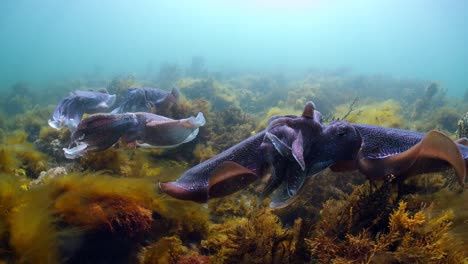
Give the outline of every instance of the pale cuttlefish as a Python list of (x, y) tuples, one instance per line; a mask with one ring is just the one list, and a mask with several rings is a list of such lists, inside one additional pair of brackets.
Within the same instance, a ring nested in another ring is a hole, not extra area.
[(66, 127), (73, 131), (76, 129), (84, 114), (90, 114), (107, 111), (115, 102), (116, 98), (116, 95), (108, 93), (106, 89), (102, 89), (97, 91), (73, 91), (70, 95), (59, 102), (54, 111), (53, 116), (48, 122), (50, 126), (56, 129), (61, 129), (62, 127)]
[(69, 159), (74, 159), (84, 155), (88, 152), (95, 152), (102, 151), (112, 146), (121, 138), (127, 143), (136, 145), (141, 147), (158, 148), (172, 148), (188, 142), (194, 139), (198, 134), (199, 128), (205, 124), (205, 118), (201, 112), (195, 117), (177, 120), (154, 114), (142, 112), (135, 113), (113, 114), (94, 114), (82, 120), (71, 137), (72, 142), (69, 148), (63, 148), (65, 157)]
[(128, 88), (127, 94), (120, 105), (110, 113), (116, 114), (120, 113), (133, 112), (155, 112), (159, 113), (165, 111), (174, 105), (178, 104), (179, 96), (179, 91), (177, 88), (173, 88), (170, 92), (154, 88), (146, 87), (139, 88)]

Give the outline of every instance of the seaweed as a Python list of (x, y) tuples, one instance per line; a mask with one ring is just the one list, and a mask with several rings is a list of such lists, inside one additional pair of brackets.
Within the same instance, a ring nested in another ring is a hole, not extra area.
[(97, 171), (104, 171), (113, 173), (117, 174), (121, 174), (123, 165), (125, 165), (128, 158), (125, 152), (120, 149), (114, 148), (110, 148), (103, 151), (96, 153), (88, 153), (83, 157), (79, 161), (80, 165), (84, 170)]
[(251, 212), (247, 217), (236, 217), (219, 224), (214, 224), (210, 226), (209, 237), (201, 242), (201, 252), (205, 253), (210, 256), (210, 260), (215, 263), (232, 263), (236, 262), (251, 263), (284, 263), (289, 261), (295, 250), (295, 244), (293, 232), (283, 229), (279, 220), (269, 209), (262, 209)]
[(238, 143), (248, 137), (253, 133), (255, 126), (255, 121), (252, 116), (244, 112), (240, 108), (231, 106), (222, 111), (215, 112), (215, 119), (217, 124), (213, 128), (213, 133), (210, 138), (208, 142), (209, 145), (216, 146), (215, 151), (219, 152), (228, 148)]
[(61, 263), (61, 258), (58, 247), (58, 239), (60, 235), (66, 233), (67, 229), (58, 230), (55, 225), (58, 219), (54, 215), (48, 193), (45, 188), (35, 188), (22, 193), (18, 202), (14, 209), (7, 216), (9, 228), (9, 245), (15, 254), (15, 258), (17, 262), (26, 263)]
[(193, 151), (193, 155), (196, 161), (200, 163), (216, 155), (217, 154), (213, 149), (211, 145), (203, 144), (197, 144), (194, 150)]
[(63, 162), (66, 160), (64, 155), (63, 148), (68, 146), (69, 144), (71, 132), (67, 129), (57, 130), (48, 126), (43, 126), (39, 133), (39, 137), (34, 143), (34, 144), (38, 150), (47, 155), (51, 158), (53, 158), (56, 163)]
[(299, 115), (301, 114), (301, 110), (294, 110), (290, 108), (271, 107), (273, 108), (268, 109), (268, 110), (261, 121), (259, 122), (258, 123), (255, 129), (256, 133), (266, 128), (268, 122), (271, 117), (279, 115), (292, 114)]
[(47, 170), (48, 166), (47, 161), (47, 157), (42, 153), (37, 151), (31, 143), (26, 142), (27, 134), (22, 131), (15, 131), (14, 133), (10, 134), (2, 139), (2, 143), (0, 145), (0, 173), (13, 174), (27, 176), (31, 178), (37, 178), (42, 171)]
[(460, 115), (455, 108), (446, 106), (444, 107), (438, 108), (430, 112), (430, 115), (423, 119), (414, 123), (417, 130), (422, 131), (429, 131), (433, 129), (441, 130), (447, 132), (449, 134), (453, 134), (457, 131), (458, 120), (460, 119)]
[(169, 237), (164, 237), (160, 239), (154, 243), (144, 248), (140, 254), (139, 258), (139, 262), (143, 264), (160, 263), (178, 263), (182, 256), (186, 254), (189, 251), (187, 247), (183, 246), (181, 241), (178, 237), (173, 236)]
[(9, 115), (13, 116), (24, 112), (28, 110), (33, 104), (33, 95), (28, 84), (24, 82), (18, 82), (13, 84), (11, 88), (10, 92), (4, 99), (2, 103), (3, 112)]
[[(403, 128), (407, 127), (407, 123), (404, 118), (401, 112), (401, 107), (400, 103), (394, 100), (390, 99), (382, 102), (374, 102), (366, 104), (360, 106), (356, 106), (354, 111), (348, 114), (346, 120), (347, 121), (355, 123), (359, 123), (375, 125), (387, 127)], [(347, 113), (349, 108), (349, 104), (344, 104), (336, 107), (335, 110), (335, 116), (343, 116)]]
[[(337, 204), (338, 201), (331, 200), (325, 204), (321, 214), (322, 218), (317, 225), (310, 237), (305, 240), (310, 249), (313, 258), (320, 262), (327, 261), (346, 263), (360, 262), (365, 263), (392, 263), (396, 262), (429, 263), (462, 263), (465, 257), (463, 249), (450, 232), (450, 228), (453, 222), (453, 212), (449, 210), (433, 216), (431, 207), (421, 210), (417, 210), (413, 213), (407, 210), (407, 202), (400, 201), (397, 208), (387, 218), (387, 228), (374, 230), (363, 228), (352, 231), (352, 226), (356, 225), (356, 220), (352, 215), (359, 212), (355, 208), (360, 210), (364, 208), (352, 206), (356, 192), (344, 203), (349, 205), (343, 207), (343, 202)], [(362, 187), (356, 190), (362, 193)], [(380, 221), (384, 219), (382, 214)]]
[(182, 92), (187, 98), (192, 99), (206, 99), (210, 101), (214, 109), (218, 110), (222, 110), (230, 106), (235, 106), (239, 107), (239, 99), (235, 96), (234, 89), (227, 84), (216, 81), (211, 78), (206, 79), (185, 79), (179, 80), (175, 85), (180, 88)]
[[(123, 74), (115, 77), (111, 80), (107, 87), (107, 89), (110, 93), (114, 93), (118, 95), (118, 99), (126, 94), (128, 88), (132, 87), (132, 86), (136, 85), (136, 79), (134, 75), (132, 74)], [(120, 100), (118, 100), (119, 101), (115, 101), (117, 106), (120, 102)]]

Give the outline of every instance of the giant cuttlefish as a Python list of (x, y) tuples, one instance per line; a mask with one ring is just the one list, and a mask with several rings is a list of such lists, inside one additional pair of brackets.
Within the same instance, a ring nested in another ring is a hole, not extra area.
[(139, 88), (128, 88), (126, 96), (118, 108), (114, 109), (111, 113), (115, 114), (119, 113), (132, 112), (150, 112), (154, 111), (159, 112), (163, 112), (172, 106), (178, 104), (179, 96), (179, 91), (177, 88), (173, 88), (171, 92), (166, 91), (154, 88), (144, 87)]
[(203, 162), (188, 170), (175, 182), (160, 183), (161, 190), (175, 198), (200, 202), (206, 202), (209, 198), (221, 197), (232, 193), (244, 188), (251, 183), (266, 175), (271, 174), (269, 182), (264, 191), (265, 196), (277, 189), (278, 193), (274, 195), (274, 202), (281, 203), (294, 196), (301, 187), (307, 177), (318, 173), (336, 162), (354, 160), (361, 143), (359, 135), (354, 127), (344, 121), (337, 121), (327, 126), (322, 125), (320, 112), (316, 111), (313, 102), (308, 102), (305, 107), (302, 116), (277, 116), (270, 119), (266, 129), (252, 136), (214, 157)]
[(72, 131), (74, 131), (80, 122), (84, 113), (91, 114), (106, 111), (113, 105), (116, 99), (116, 95), (109, 94), (105, 89), (97, 91), (73, 91), (70, 95), (59, 102), (54, 111), (53, 116), (48, 122), (50, 126), (56, 129), (59, 129), (63, 127), (67, 127)]
[(347, 171), (358, 170), (370, 179), (382, 179), (390, 177), (399, 180), (418, 174), (443, 170), (452, 166), (455, 170), (460, 184), (464, 186), (468, 161), (468, 140), (464, 138), (454, 142), (449, 137), (438, 131), (432, 131), (426, 134), (406, 130), (359, 124), (351, 124), (344, 121), (335, 121), (326, 126), (321, 123), (321, 116), (312, 103), (308, 101), (301, 116), (279, 116), (271, 118), (265, 130), (243, 141), (214, 157), (201, 163), (190, 169), (174, 182), (160, 183), (160, 190), (178, 199), (206, 202), (209, 198), (222, 197), (242, 189), (259, 178), (269, 174), (268, 181), (262, 192), (263, 196), (272, 194), (272, 206), (286, 205), (301, 189), (305, 180), (328, 167), (335, 171)]
[(120, 138), (124, 139), (126, 143), (134, 143), (139, 146), (143, 147), (166, 148), (174, 147), (192, 140), (197, 136), (200, 127), (205, 124), (205, 118), (201, 112), (195, 117), (191, 117), (184, 119), (176, 120), (154, 114), (141, 112), (136, 113), (114, 114), (94, 114), (82, 120), (78, 126), (77, 130), (71, 136), (72, 143), (70, 148), (64, 148), (65, 157), (71, 159), (77, 158), (90, 151), (95, 152), (104, 150), (115, 144)]

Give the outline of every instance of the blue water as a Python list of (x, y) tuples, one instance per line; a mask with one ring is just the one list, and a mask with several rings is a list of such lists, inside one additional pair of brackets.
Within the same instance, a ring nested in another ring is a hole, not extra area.
[(165, 62), (183, 65), (189, 64), (192, 56), (203, 56), (209, 69), (213, 71), (235, 70), (254, 71), (278, 70), (292, 72), (316, 68), (322, 69), (348, 68), (357, 73), (371, 74), (378, 73), (404, 78), (410, 78), (439, 81), (453, 95), (461, 95), (468, 87), (468, 1), (394, 0), (375, 1), (327, 0), (243, 0), (231, 1), (209, 0), (164, 1), (82, 0), (78, 1), (66, 0), (1, 0), (0, 5), (0, 89), (9, 89), (10, 85), (18, 81), (25, 81), (45, 88), (47, 83), (57, 79), (78, 78), (90, 73), (106, 76), (123, 72), (142, 73)]

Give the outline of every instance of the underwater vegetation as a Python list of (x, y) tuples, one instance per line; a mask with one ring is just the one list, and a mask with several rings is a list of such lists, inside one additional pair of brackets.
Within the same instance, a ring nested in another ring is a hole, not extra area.
[(121, 102), (119, 98), (124, 98), (124, 96), (127, 91), (127, 89), (137, 84), (135, 75), (129, 74), (122, 74), (115, 77), (111, 80), (110, 81), (107, 87), (107, 89), (109, 92), (117, 95), (117, 98), (116, 105), (119, 105)]
[(102, 152), (89, 153), (76, 160), (65, 160), (62, 148), (70, 147), (71, 133), (67, 129), (57, 130), (48, 127), (47, 123), (60, 97), (55, 94), (44, 100), (33, 92), (35, 87), (27, 87), (23, 96), (6, 93), (2, 100), (0, 122), (0, 260), (7, 263), (415, 263), (466, 263), (468, 259), (467, 192), (458, 192), (457, 178), (451, 169), (407, 178), (397, 185), (387, 179), (371, 183), (360, 171), (333, 172), (328, 169), (306, 180), (301, 191), (284, 207), (270, 208), (271, 198), (260, 195), (271, 178), (268, 171), (259, 186), (252, 186), (228, 196), (209, 200), (206, 205), (173, 199), (159, 190), (157, 183), (174, 181), (190, 168), (213, 157), (267, 127), (268, 120), (275, 115), (301, 115), (306, 101), (313, 100), (324, 115), (324, 125), (336, 118), (346, 117), (345, 121), (428, 132), (432, 129), (439, 129), (454, 139), (467, 136), (466, 103), (449, 100), (441, 84), (430, 89), (431, 82), (394, 79), (386, 76), (358, 76), (341, 72), (310, 71), (306, 76), (293, 78), (279, 74), (216, 74), (209, 71), (201, 57), (195, 57), (188, 69), (168, 64), (145, 80), (136, 75), (123, 74), (109, 80), (77, 80), (52, 84), (55, 93), (62, 95), (92, 83), (106, 84), (108, 90), (117, 96), (116, 106), (130, 87), (152, 86), (169, 91), (176, 86), (180, 91), (179, 104), (167, 110), (169, 118), (180, 119), (203, 112), (206, 122), (195, 139), (174, 149), (153, 149), (129, 148), (122, 140)]
[(26, 176), (32, 178), (37, 178), (42, 171), (47, 170), (48, 166), (47, 157), (44, 153), (37, 151), (32, 143), (27, 142), (27, 134), (22, 131), (16, 131), (4, 137), (0, 142), (0, 173), (9, 174), (9, 175)]
[[(312, 238), (306, 238), (306, 243), (310, 249), (313, 258), (320, 262), (327, 261), (346, 263), (362, 262), (369, 263), (462, 263), (466, 258), (462, 244), (456, 240), (453, 234), (449, 231), (454, 219), (454, 213), (450, 210), (437, 213), (433, 212), (433, 205), (420, 209), (408, 209), (408, 203), (403, 200), (392, 206), (388, 203), (377, 215), (372, 214), (371, 222), (365, 221), (366, 226), (362, 226), (361, 220), (365, 220), (370, 215), (366, 215), (377, 208), (363, 208), (363, 201), (374, 195), (365, 190), (369, 188), (363, 184), (355, 189), (351, 195), (344, 200), (330, 200), (325, 203), (321, 213), (321, 219), (311, 233)], [(384, 201), (377, 200), (373, 206), (377, 206)]]
[(288, 230), (283, 229), (279, 218), (268, 209), (261, 209), (253, 211), (245, 217), (239, 218), (233, 218), (219, 224), (214, 224), (210, 226), (208, 239), (201, 241), (201, 249), (210, 255), (210, 260), (214, 263), (232, 263), (236, 262), (249, 263), (289, 263), (294, 260), (291, 258), (296, 249), (298, 234), (293, 233), (295, 228)]
[(204, 98), (211, 102), (214, 109), (223, 109), (231, 105), (235, 106), (239, 106), (239, 99), (235, 95), (233, 87), (229, 86), (229, 84), (222, 83), (211, 78), (206, 79), (182, 79), (178, 81), (176, 85), (187, 98), (190, 99)]
[[(358, 123), (382, 126), (387, 127), (401, 128), (405, 128), (408, 124), (403, 115), (402, 114), (402, 108), (398, 101), (391, 99), (381, 102), (375, 102), (364, 104), (362, 102), (358, 102), (359, 105), (354, 108), (352, 112), (347, 115), (346, 120), (353, 123)], [(342, 117), (346, 115), (349, 109), (349, 104), (343, 104), (336, 107), (334, 112), (337, 117)]]
[(30, 86), (26, 83), (22, 82), (18, 82), (13, 85), (12, 86), (9, 93), (4, 96), (1, 101), (2, 111), (6, 114), (11, 115), (15, 115), (26, 111), (29, 107), (33, 105), (34, 96), (31, 91)]

